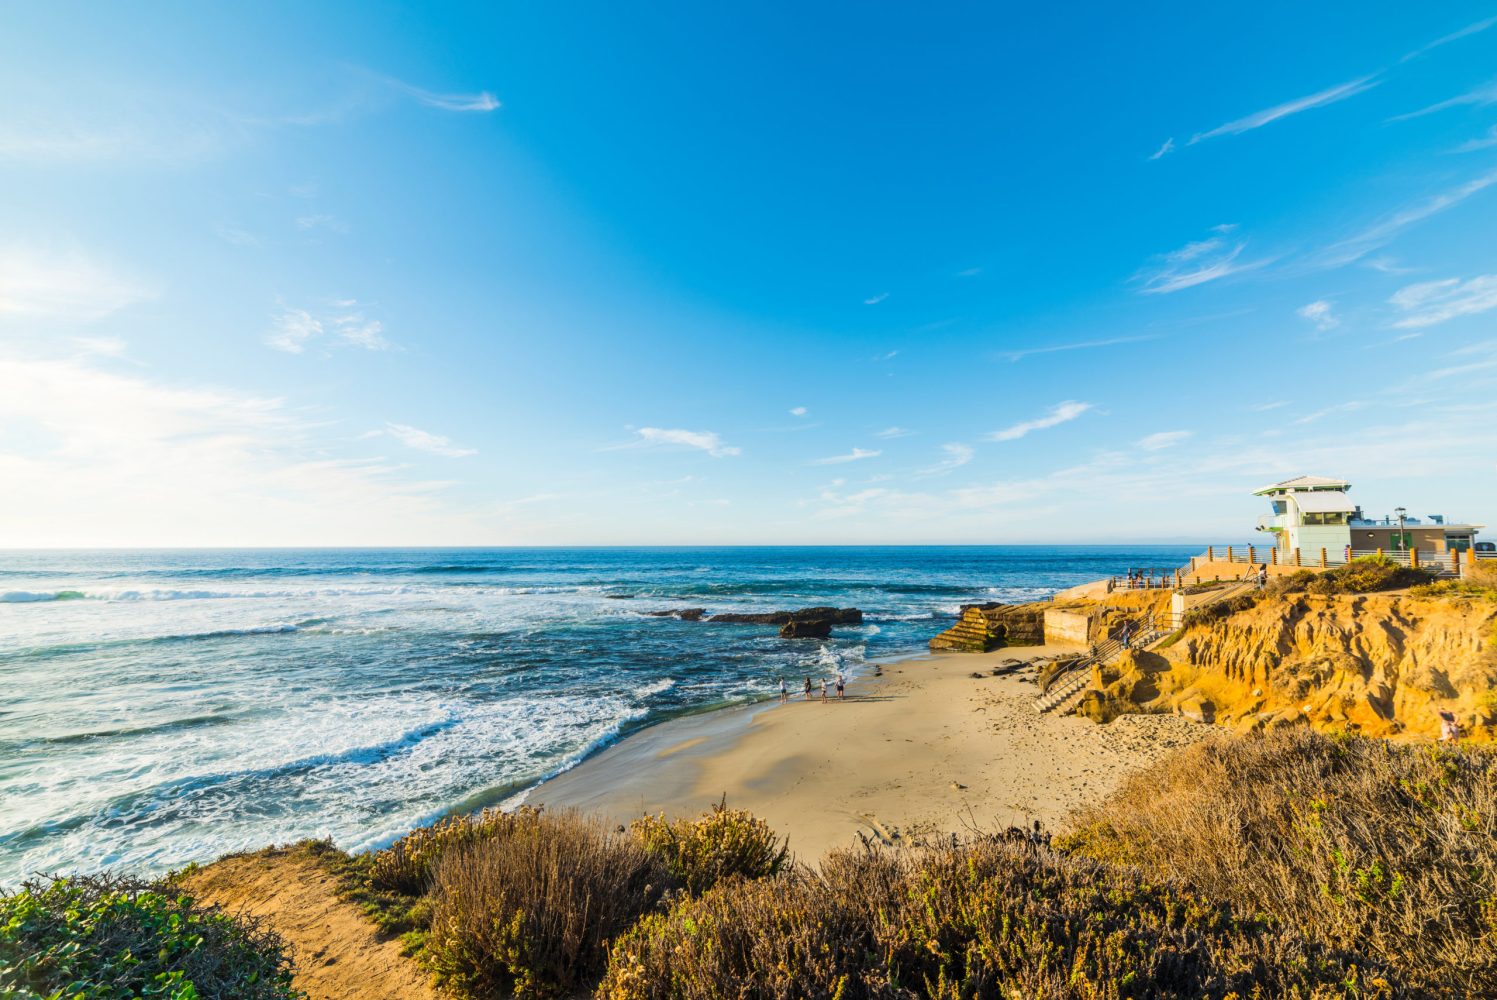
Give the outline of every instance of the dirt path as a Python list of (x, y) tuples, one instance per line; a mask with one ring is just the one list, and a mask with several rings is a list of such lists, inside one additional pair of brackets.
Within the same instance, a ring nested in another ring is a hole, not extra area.
[(402, 955), (399, 940), (380, 940), (372, 923), (352, 904), (337, 897), (335, 878), (304, 851), (293, 848), (225, 858), (186, 876), (183, 887), (200, 900), (216, 904), (233, 913), (247, 913), (264, 919), (291, 945), (296, 968), (295, 984), (314, 1000), (439, 1000), (440, 996), (414, 961)]

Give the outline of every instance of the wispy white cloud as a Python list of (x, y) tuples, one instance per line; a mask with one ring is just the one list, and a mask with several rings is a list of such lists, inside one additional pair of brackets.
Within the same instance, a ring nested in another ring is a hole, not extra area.
[(1463, 316), (1479, 314), (1497, 308), (1497, 275), (1481, 275), (1464, 281), (1454, 278), (1413, 284), (1399, 290), (1388, 301), (1406, 316), (1392, 324), (1395, 328), (1416, 329), (1432, 326)]
[(1249, 408), (1255, 412), (1264, 412), (1281, 408), (1290, 404), (1288, 400), (1277, 400), (1254, 405)]
[(909, 436), (915, 433), (914, 431), (897, 426), (891, 426), (874, 434), (875, 437), (883, 439), (895, 439)]
[(882, 454), (880, 450), (868, 450), (854, 447), (850, 453), (812, 460), (807, 464), (816, 465), (829, 465), (842, 464), (877, 457)]
[(461, 519), (438, 499), (447, 484), (413, 477), (401, 466), (384, 461), (331, 456), (323, 422), (310, 420), (285, 400), (210, 386), (173, 384), (134, 373), (119, 374), (110, 358), (23, 359), (0, 354), (0, 424), (6, 431), (0, 457), (0, 546), (41, 545), (89, 546), (450, 544), (483, 536), (485, 525)]
[(899, 350), (895, 349), (873, 357), (871, 360), (876, 363), (881, 363), (891, 360), (899, 354)]
[(372, 432), (376, 434), (384, 433), (410, 448), (446, 457), (455, 458), (467, 457), (478, 453), (475, 449), (455, 445), (448, 437), (424, 431), (409, 425), (396, 423), (387, 423), (383, 431)]
[(1381, 273), (1392, 275), (1398, 275), (1414, 273), (1417, 269), (1400, 265), (1397, 259), (1389, 255), (1380, 255), (1380, 256), (1363, 261), (1363, 266)]
[(1256, 129), (1286, 117), (1305, 111), (1330, 105), (1365, 92), (1379, 83), (1373, 76), (1364, 76), (1307, 96), (1288, 101), (1229, 122), (1208, 131), (1192, 136), (1189, 144), (1193, 145), (1202, 141), (1222, 136), (1239, 134)]
[(1158, 339), (1158, 335), (1136, 335), (1054, 345), (1050, 345), (1000, 352), (996, 356), (1004, 361), (1017, 362), (1029, 356), (1061, 352), (1099, 348)]
[(1147, 436), (1137, 441), (1136, 446), (1146, 451), (1159, 451), (1177, 445), (1192, 436), (1192, 432), (1183, 430), (1159, 432)]
[(889, 293), (883, 292), (874, 295), (864, 300), (864, 304), (869, 306), (876, 305), (884, 301), (889, 297)]
[(387, 76), (387, 81), (393, 88), (414, 98), (424, 105), (446, 111), (459, 112), (488, 113), (499, 109), (502, 105), (495, 95), (486, 90), (475, 93), (459, 93), (445, 94), (424, 89)]
[(237, 246), (248, 247), (261, 247), (261, 241), (253, 233), (241, 228), (226, 225), (222, 225), (215, 228), (215, 233), (226, 242)]
[(18, 245), (0, 247), (0, 320), (9, 317), (91, 322), (152, 296), (146, 288), (107, 269), (89, 258), (77, 253), (56, 253)]
[(975, 456), (975, 448), (962, 443), (954, 442), (941, 445), (942, 458), (937, 462), (918, 471), (916, 476), (923, 478), (945, 475), (971, 462)]
[(1474, 178), (1452, 189), (1403, 208), (1352, 237), (1331, 245), (1318, 255), (1318, 262), (1321, 266), (1334, 267), (1350, 263), (1383, 246), (1404, 230), (1426, 219), (1449, 210), (1497, 182), (1497, 169)]
[(958, 277), (973, 277), (983, 273), (983, 269), (980, 265), (963, 269), (957, 272)]
[(341, 300), (331, 304), (336, 311), (318, 317), (305, 309), (286, 307), (273, 318), (271, 330), (265, 339), (267, 346), (287, 353), (302, 354), (314, 343), (330, 346), (348, 346), (374, 351), (391, 349), (394, 345), (384, 336), (382, 322), (367, 319), (355, 300)]
[(1326, 300), (1316, 300), (1301, 307), (1295, 311), (1297, 315), (1313, 324), (1316, 330), (1322, 332), (1327, 332), (1339, 326), (1341, 321), (1335, 314), (1332, 303)]
[(735, 456), (741, 454), (741, 447), (727, 445), (716, 432), (644, 427), (637, 430), (636, 446), (672, 446), (689, 448), (703, 451), (715, 458)]
[(1352, 400), (1344, 403), (1328, 406), (1315, 411), (1294, 421), (1295, 425), (1303, 425), (1316, 422), (1329, 416), (1361, 410), (1367, 407), (1368, 403), (1360, 400)]
[(1034, 431), (1053, 427), (1074, 420), (1093, 408), (1093, 404), (1079, 401), (1065, 401), (1055, 406), (1046, 416), (1015, 424), (1005, 429), (988, 434), (987, 439), (993, 441), (1008, 441), (1020, 439)]
[(808, 411), (807, 407), (803, 406), (797, 406), (792, 408), (788, 411), (792, 416), (803, 417), (807, 415)]
[(1456, 147), (1453, 151), (1457, 153), (1468, 153), (1490, 148), (1497, 145), (1497, 124), (1490, 127), (1485, 135), (1479, 138), (1470, 140)]
[(1166, 139), (1162, 145), (1152, 154), (1147, 158), (1152, 161), (1158, 160), (1170, 153), (1175, 149), (1175, 143), (1173, 137)]
[(1141, 291), (1147, 294), (1167, 294), (1243, 272), (1255, 270), (1272, 262), (1269, 257), (1246, 262), (1239, 260), (1247, 246), (1246, 240), (1230, 240), (1223, 233), (1206, 239), (1189, 243), (1178, 249), (1157, 257), (1135, 276), (1142, 284)]
[(1474, 23), (1449, 34), (1445, 35), (1410, 52), (1401, 58), (1400, 62), (1406, 62), (1419, 57), (1438, 47), (1487, 30), (1497, 23), (1497, 17), (1492, 17)]
[(297, 229), (305, 232), (317, 229), (325, 229), (339, 233), (347, 233), (349, 229), (348, 225), (330, 213), (315, 213), (296, 217), (295, 224)]
[(1391, 122), (1405, 121), (1461, 106), (1486, 106), (1497, 103), (1497, 80), (1492, 80), (1470, 91), (1414, 111), (1391, 117), (1386, 121)]

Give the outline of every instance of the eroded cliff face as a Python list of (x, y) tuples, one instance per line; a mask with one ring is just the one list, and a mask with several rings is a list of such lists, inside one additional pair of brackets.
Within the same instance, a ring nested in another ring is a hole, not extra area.
[(1132, 654), (1095, 672), (1096, 693), (1080, 709), (1099, 721), (1124, 711), (1170, 711), (1244, 731), (1300, 722), (1325, 730), (1352, 730), (1373, 736), (1439, 737), (1439, 711), (1454, 712), (1466, 736), (1492, 740), (1497, 724), (1497, 604), (1479, 599), (1421, 598), (1399, 595), (1291, 595), (1264, 598), (1252, 607), (1219, 620), (1187, 629), (1172, 645), (1157, 652)]

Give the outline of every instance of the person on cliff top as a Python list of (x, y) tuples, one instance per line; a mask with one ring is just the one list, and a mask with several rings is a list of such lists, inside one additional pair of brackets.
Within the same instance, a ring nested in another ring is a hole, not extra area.
[(1266, 585), (1268, 576), (1267, 565), (1266, 563), (1260, 566), (1258, 571), (1257, 578), (1258, 585), (1260, 588)]
[(1460, 727), (1453, 713), (1446, 711), (1438, 712), (1441, 723), (1440, 742), (1453, 742), (1460, 740)]

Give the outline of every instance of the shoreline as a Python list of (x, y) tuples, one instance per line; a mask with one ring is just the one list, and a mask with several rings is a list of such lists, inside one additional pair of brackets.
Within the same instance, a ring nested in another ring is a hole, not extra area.
[(668, 719), (631, 734), (527, 790), (516, 803), (597, 813), (621, 825), (648, 812), (695, 816), (722, 800), (760, 816), (788, 840), (800, 860), (814, 863), (829, 849), (856, 844), (860, 835), (888, 843), (906, 843), (971, 829), (1040, 823), (1055, 830), (1076, 807), (1098, 801), (1132, 772), (1176, 748), (1209, 737), (1214, 729), (1173, 716), (1125, 716), (1104, 727), (1079, 717), (1040, 715), (1032, 705), (1037, 689), (1019, 673), (994, 678), (988, 671), (1004, 661), (1075, 651), (1071, 645), (1003, 648), (989, 653), (935, 653), (871, 662), (884, 672), (849, 678), (846, 702), (806, 700), (795, 692), (788, 703), (769, 700)]

